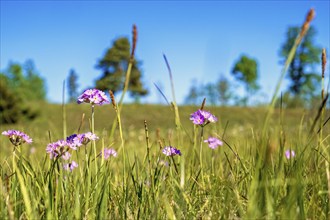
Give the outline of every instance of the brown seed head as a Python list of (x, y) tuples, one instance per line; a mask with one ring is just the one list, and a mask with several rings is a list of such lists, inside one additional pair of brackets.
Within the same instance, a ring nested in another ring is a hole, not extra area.
[(308, 30), (311, 22), (315, 16), (315, 10), (312, 8), (311, 8), (308, 13), (305, 20), (304, 24), (302, 26), (301, 31), (299, 35), (299, 41), (304, 37)]
[(133, 35), (132, 42), (132, 46), (131, 57), (130, 57), (132, 61), (134, 59), (135, 49), (136, 49), (137, 37), (137, 28), (135, 24), (133, 25), (133, 29), (132, 33)]
[(326, 52), (325, 48), (323, 48), (322, 53), (322, 78), (324, 78), (326, 64), (327, 60), (326, 62)]
[(109, 89), (110, 99), (111, 97), (111, 102), (113, 106), (113, 107), (116, 111), (117, 108), (116, 105), (115, 96), (114, 98), (114, 93), (110, 90)]
[(205, 105), (206, 99), (207, 98), (204, 98), (201, 106), (200, 110), (203, 110)]
[(315, 10), (312, 8), (311, 8), (306, 17), (306, 22), (310, 23), (315, 16)]

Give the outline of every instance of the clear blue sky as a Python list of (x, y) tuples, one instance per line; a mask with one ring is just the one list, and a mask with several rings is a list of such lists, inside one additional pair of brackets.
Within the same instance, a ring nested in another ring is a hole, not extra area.
[(302, 24), (309, 9), (313, 7), (316, 12), (316, 17), (313, 23), (318, 32), (316, 39), (317, 45), (326, 48), (329, 54), (329, 7), (329, 1), (154, 1), (10, 1), (1, 1), (1, 36), (1, 70), (5, 69), (10, 61), (22, 63), (29, 59), (33, 60), (41, 76), (46, 79), (49, 100), (53, 102), (61, 102), (62, 81), (67, 77), (70, 69), (75, 69), (79, 76), (80, 89), (92, 87), (96, 79), (101, 76), (101, 71), (95, 68), (97, 62), (117, 37), (124, 36), (131, 38), (132, 25), (136, 24), (138, 28), (138, 40), (136, 58), (142, 61), (143, 79), (151, 94), (142, 101), (147, 102), (158, 102), (160, 98), (153, 84), (158, 83), (168, 98), (171, 99), (170, 82), (162, 54), (166, 54), (172, 69), (176, 90), (177, 102), (182, 103), (189, 90), (193, 79), (200, 83), (215, 82), (221, 73), (230, 78), (230, 71), (234, 63), (242, 53), (257, 59), (259, 66), (260, 77), (259, 81), (265, 96), (269, 98), (272, 94), (281, 70), (278, 53), (279, 49), (285, 38), (285, 33), (288, 26)]

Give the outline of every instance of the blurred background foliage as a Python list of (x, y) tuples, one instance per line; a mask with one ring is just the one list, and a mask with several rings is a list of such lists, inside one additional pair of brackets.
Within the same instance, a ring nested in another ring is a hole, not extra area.
[(14, 63), (10, 63), (5, 71), (1, 72), (0, 75), (0, 122), (6, 124), (16, 123), (23, 120), (29, 120), (33, 119), (39, 115), (41, 103), (46, 102), (46, 87), (45, 80), (39, 76), (39, 75), (32, 60), (27, 60), (24, 64)]

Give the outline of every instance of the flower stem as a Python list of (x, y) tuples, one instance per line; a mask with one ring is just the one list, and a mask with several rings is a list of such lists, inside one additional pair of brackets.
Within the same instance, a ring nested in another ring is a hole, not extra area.
[(203, 168), (203, 162), (202, 151), (203, 135), (204, 131), (204, 127), (202, 125), (201, 129), (200, 144), (200, 153), (199, 151), (200, 155), (200, 164), (201, 174), (203, 183), (204, 185), (204, 181)]
[[(93, 134), (95, 134), (95, 127), (94, 120), (95, 110), (94, 112), (95, 107), (96, 106), (92, 105), (92, 120), (91, 125), (92, 129), (91, 129)], [(94, 160), (96, 160), (97, 155), (96, 148), (96, 144), (95, 140), (92, 140), (92, 144), (94, 153)], [(96, 161), (95, 163), (95, 170), (96, 174), (98, 170), (98, 166)]]

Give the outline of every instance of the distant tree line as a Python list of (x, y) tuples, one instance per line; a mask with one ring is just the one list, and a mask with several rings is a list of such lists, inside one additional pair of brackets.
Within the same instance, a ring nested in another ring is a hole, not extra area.
[[(321, 73), (316, 72), (316, 66), (320, 66), (321, 58), (321, 48), (315, 44), (316, 30), (312, 25), (298, 48), (291, 64), (288, 70), (287, 78), (290, 82), (289, 87), (282, 95), (282, 106), (289, 107), (310, 107), (320, 103)], [(221, 75), (218, 82), (198, 85), (197, 81), (194, 81), (185, 100), (185, 104), (195, 104), (199, 105), (203, 98), (208, 99), (208, 103), (213, 105), (217, 104), (224, 105), (232, 104), (233, 105), (241, 105), (245, 106), (249, 104), (249, 100), (256, 95), (260, 88), (258, 81), (259, 77), (258, 64), (257, 60), (246, 55), (241, 55), (238, 60), (234, 63), (233, 67), (230, 73), (232, 77), (244, 87), (245, 95), (237, 95), (237, 84), (233, 86), (225, 76)], [(292, 26), (287, 29), (285, 40), (280, 49), (279, 56), (283, 65), (289, 53), (300, 30), (299, 27)]]

